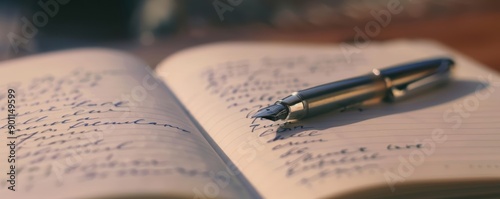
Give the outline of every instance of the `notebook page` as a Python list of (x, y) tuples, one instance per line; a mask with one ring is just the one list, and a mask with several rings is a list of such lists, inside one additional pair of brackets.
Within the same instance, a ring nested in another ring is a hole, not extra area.
[(0, 67), (0, 109), (2, 113), (0, 129), (7, 132), (7, 89), (15, 89), (16, 109), (16, 130), (14, 135), (2, 134), (2, 142), (1, 157), (8, 157), (7, 143), (15, 141), (15, 185), (7, 181), (9, 164), (1, 164), (0, 195), (10, 198), (83, 198), (130, 197), (163, 196), (192, 198), (198, 194), (203, 194), (206, 185), (221, 184), (218, 194), (225, 197), (245, 196), (236, 187), (236, 183), (227, 184), (232, 179), (219, 177), (216, 172), (224, 169), (224, 165), (177, 103), (167, 91), (164, 85), (151, 75), (149, 68), (142, 62), (123, 53), (101, 49), (83, 49), (30, 57), (3, 63)]
[[(500, 157), (498, 153), (500, 146), (499, 90), (500, 78), (496, 73), (482, 68), (478, 68), (478, 64), (432, 42), (420, 41), (393, 41), (385, 43), (372, 43), (360, 49), (348, 49), (344, 47), (276, 44), (239, 43), (215, 44), (184, 51), (173, 56), (162, 63), (157, 71), (172, 89), (175, 94), (207, 132), (261, 194), (267, 198), (315, 198), (347, 193), (373, 186), (381, 186), (384, 192), (391, 194), (402, 193), (405, 184), (433, 179), (438, 179), (442, 182), (464, 179), (493, 179), (498, 181), (500, 177)], [(300, 122), (282, 126), (283, 122), (275, 122), (249, 118), (260, 108), (270, 104), (294, 91), (329, 82), (368, 73), (373, 68), (380, 68), (441, 55), (449, 55), (457, 61), (455, 80), (444, 86), (400, 102), (359, 109), (355, 108), (327, 114)]]

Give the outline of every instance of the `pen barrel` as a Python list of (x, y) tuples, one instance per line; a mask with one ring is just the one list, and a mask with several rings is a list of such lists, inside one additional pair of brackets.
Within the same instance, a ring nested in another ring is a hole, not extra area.
[(323, 113), (348, 108), (357, 105), (362, 105), (380, 102), (386, 96), (386, 83), (382, 77), (375, 75), (367, 75), (365, 76), (357, 77), (318, 86), (296, 92), (290, 96), (282, 100), (285, 104), (289, 105), (290, 111), (289, 116), (286, 120), (296, 120)]

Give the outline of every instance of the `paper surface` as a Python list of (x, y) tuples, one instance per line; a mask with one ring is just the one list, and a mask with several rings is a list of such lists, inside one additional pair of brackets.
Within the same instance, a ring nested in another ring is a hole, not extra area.
[[(16, 140), (16, 181), (15, 192), (7, 189), (11, 184), (6, 181), (7, 165), (2, 162), (1, 171), (0, 196), (10, 198), (98, 198), (125, 196), (137, 196), (142, 198), (148, 196), (193, 197), (197, 194), (204, 194), (205, 187), (219, 182), (221, 178), (215, 172), (224, 169), (224, 165), (164, 86), (153, 77), (145, 64), (127, 55), (118, 52), (100, 49), (84, 49), (31, 57), (3, 63), (0, 67), (0, 109), (2, 113), (0, 129), (6, 133), (7, 115), (7, 89), (14, 89), (16, 93)], [(222, 196), (232, 197), (244, 195), (232, 189), (237, 183), (223, 182), (225, 186), (216, 191)], [(2, 141), (1, 157), (7, 157), (6, 142), (12, 141), (4, 138), (8, 134), (3, 134)]]
[[(495, 72), (482, 68), (476, 63), (437, 44), (425, 41), (394, 41), (385, 43), (374, 43), (352, 50), (352, 46), (315, 46), (284, 44), (232, 43), (210, 45), (187, 50), (172, 56), (162, 63), (157, 71), (188, 110), (251, 183), (261, 195), (267, 198), (313, 198), (340, 195), (377, 186), (386, 194), (405, 194), (404, 186), (414, 182), (445, 181), (459, 182), (477, 179), (498, 181), (500, 177), (500, 133), (500, 105), (500, 78)], [(286, 124), (250, 118), (259, 108), (271, 104), (295, 91), (317, 85), (369, 73), (374, 68), (381, 68), (437, 56), (451, 56), (456, 62), (455, 79), (446, 85), (397, 103), (351, 109), (329, 113), (297, 123)]]

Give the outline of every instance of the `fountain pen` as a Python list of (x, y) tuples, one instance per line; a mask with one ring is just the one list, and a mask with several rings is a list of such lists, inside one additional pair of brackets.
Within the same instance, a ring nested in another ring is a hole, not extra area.
[(274, 121), (280, 120), (295, 121), (332, 111), (344, 110), (351, 107), (370, 105), (382, 102), (393, 102), (404, 97), (409, 96), (416, 91), (425, 90), (442, 83), (449, 79), (451, 75), (451, 71), (454, 65), (454, 61), (450, 58), (440, 57), (395, 66), (379, 70), (374, 68), (370, 74), (338, 81), (321, 85), (292, 93), (292, 94), (276, 102), (272, 105), (258, 110), (251, 118), (262, 118)]

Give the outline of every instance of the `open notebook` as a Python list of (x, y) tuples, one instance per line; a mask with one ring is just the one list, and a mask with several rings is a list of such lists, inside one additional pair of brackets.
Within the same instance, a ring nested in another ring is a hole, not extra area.
[[(7, 89), (15, 89), (16, 120), (15, 187), (7, 180), (9, 172), (7, 134), (2, 134), (0, 195), (4, 198), (178, 198), (325, 198), (431, 198), (469, 196), (491, 197), (500, 195), (500, 75), (434, 42), (398, 40), (381, 43), (374, 43), (353, 53), (340, 46), (258, 43), (219, 43), (185, 50), (165, 59), (154, 73), (140, 60), (124, 53), (103, 49), (70, 50), (3, 62), (0, 67), (0, 103), (2, 132), (7, 132)], [(250, 118), (255, 111), (296, 90), (367, 73), (372, 69), (444, 55), (456, 60), (455, 79), (445, 85), (409, 99), (394, 103), (330, 113), (296, 123), (286, 124)]]

